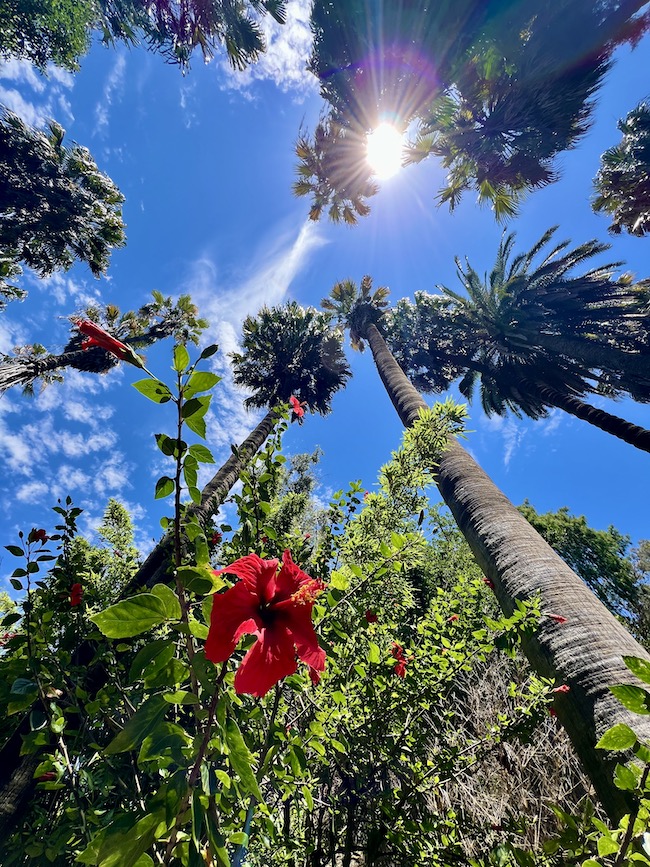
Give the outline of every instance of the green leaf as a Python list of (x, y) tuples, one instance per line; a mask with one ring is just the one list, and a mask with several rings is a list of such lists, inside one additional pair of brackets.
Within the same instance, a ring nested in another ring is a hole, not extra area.
[(597, 842), (598, 853), (600, 857), (605, 857), (609, 855), (617, 853), (619, 850), (619, 844), (610, 838), (606, 837), (600, 837)]
[(637, 785), (637, 777), (631, 769), (625, 765), (617, 764), (614, 771), (614, 783), (619, 789), (633, 791)]
[(173, 369), (177, 372), (182, 373), (189, 366), (190, 360), (189, 353), (184, 345), (180, 344), (174, 347), (173, 360)]
[(650, 684), (650, 662), (634, 656), (624, 656), (623, 659), (625, 664), (629, 670), (645, 683)]
[(254, 757), (247, 747), (237, 723), (234, 719), (230, 718), (226, 721), (225, 733), (226, 741), (229, 751), (229, 760), (232, 767), (239, 777), (244, 788), (259, 801), (263, 802), (263, 797), (253, 771)]
[(185, 397), (189, 398), (198, 393), (208, 391), (221, 381), (221, 377), (213, 373), (204, 371), (195, 371), (190, 377), (187, 385), (184, 390)]
[(146, 397), (156, 403), (164, 403), (172, 400), (172, 394), (168, 387), (162, 382), (156, 379), (151, 379), (147, 378), (133, 383), (133, 387)]
[(147, 631), (164, 622), (168, 619), (166, 608), (162, 600), (152, 593), (145, 593), (117, 603), (89, 618), (107, 638), (126, 638), (135, 636)]
[(626, 684), (609, 686), (610, 690), (626, 708), (636, 713), (644, 715), (650, 714), (650, 695), (642, 688)]
[(182, 727), (173, 723), (162, 721), (157, 725), (153, 731), (144, 738), (138, 757), (138, 763), (159, 759), (164, 752), (168, 752), (176, 763), (182, 766), (187, 762), (181, 750), (189, 745), (190, 739)]
[(211, 399), (211, 396), (203, 396), (189, 399), (182, 407), (182, 418), (187, 421), (189, 419), (193, 417), (203, 417), (206, 413), (209, 407)]
[(228, 843), (234, 845), (247, 846), (249, 839), (249, 835), (244, 832), (240, 831), (234, 833), (230, 835), (228, 839)]
[(369, 642), (367, 659), (370, 663), (377, 664), (381, 661), (381, 655), (379, 647), (373, 642)]
[(313, 797), (311, 791), (308, 786), (304, 785), (302, 787), (302, 791), (307, 807), (308, 811), (313, 811), (314, 807), (314, 802)]
[(206, 424), (204, 418), (198, 416), (194, 416), (186, 420), (187, 427), (195, 433), (202, 438), (206, 439)]
[(201, 444), (194, 444), (189, 447), (189, 453), (194, 457), (197, 462), (208, 463), (215, 463), (215, 460), (210, 450), (205, 446)]
[(175, 484), (174, 480), (167, 476), (163, 476), (157, 480), (155, 488), (155, 499), (165, 498), (175, 491)]
[(199, 703), (199, 699), (192, 692), (185, 690), (177, 690), (173, 692), (164, 694), (163, 698), (170, 704), (185, 705), (194, 705)]
[(147, 736), (151, 734), (164, 717), (170, 706), (161, 695), (154, 695), (145, 701), (128, 721), (123, 729), (105, 749), (105, 754), (112, 755), (133, 750), (139, 747)]
[(15, 578), (10, 578), (10, 582), (12, 587), (16, 590), (18, 591), (22, 591), (23, 589), (23, 585), (21, 581)]
[(169, 620), (179, 620), (181, 617), (181, 607), (176, 593), (169, 587), (164, 584), (159, 583), (152, 588), (151, 593), (159, 598), (162, 602)]
[(193, 503), (199, 506), (202, 500), (202, 496), (201, 492), (199, 488), (194, 486), (188, 486), (188, 492)]
[(587, 859), (586, 861), (582, 862), (582, 867), (603, 867), (599, 863), (593, 859)]
[(625, 750), (631, 748), (636, 742), (636, 736), (630, 727), (624, 724), (617, 724), (606, 731), (599, 741), (596, 745), (597, 748), (609, 750), (613, 751), (618, 750)]
[(158, 447), (163, 454), (167, 456), (173, 456), (176, 450), (177, 444), (178, 441), (164, 434), (160, 433), (155, 435), (156, 442)]
[(14, 545), (6, 545), (5, 548), (13, 555), (17, 557), (24, 557), (25, 553), (22, 548)]
[(139, 679), (145, 672), (149, 674), (149, 668), (154, 671), (165, 665), (171, 660), (175, 653), (176, 647), (175, 641), (171, 640), (155, 640), (144, 647), (138, 652), (131, 665), (129, 673), (129, 680), (131, 683)]

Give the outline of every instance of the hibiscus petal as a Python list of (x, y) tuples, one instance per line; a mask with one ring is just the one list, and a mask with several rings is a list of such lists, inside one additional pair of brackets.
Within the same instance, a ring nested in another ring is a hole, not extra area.
[(259, 596), (259, 589), (260, 585), (266, 588), (269, 578), (269, 574), (274, 576), (278, 564), (278, 560), (262, 560), (257, 554), (253, 553), (241, 558), (229, 565), (218, 571), (217, 574), (226, 573), (235, 575), (241, 579), (247, 587), (251, 593), (257, 593)]
[(263, 625), (258, 613), (258, 598), (249, 591), (246, 585), (243, 581), (236, 584), (225, 592), (214, 596), (211, 617), (210, 627), (205, 646), (206, 657), (216, 663), (225, 661), (233, 652), (241, 634), (258, 632)]
[(282, 612), (282, 623), (286, 625), (296, 646), (299, 658), (317, 671), (323, 671), (325, 666), (326, 653), (318, 644), (318, 639), (311, 620), (312, 612), (312, 605), (296, 605)]
[(276, 683), (295, 672), (297, 668), (293, 640), (286, 627), (278, 622), (269, 627), (262, 629), (259, 640), (250, 648), (235, 676), (234, 685), (237, 693), (246, 693), (254, 696), (263, 697)]
[(276, 579), (276, 594), (275, 601), (279, 601), (286, 600), (298, 590), (302, 584), (311, 579), (302, 569), (293, 562), (290, 551), (285, 549), (283, 556), (282, 567)]

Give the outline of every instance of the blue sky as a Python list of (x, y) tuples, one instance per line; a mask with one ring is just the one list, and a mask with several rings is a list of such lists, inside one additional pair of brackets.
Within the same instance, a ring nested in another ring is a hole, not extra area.
[[(270, 50), (264, 60), (244, 75), (234, 73), (218, 58), (206, 67), (198, 58), (187, 76), (146, 50), (94, 46), (74, 76), (53, 69), (46, 80), (24, 64), (13, 61), (0, 69), (0, 100), (34, 124), (52, 116), (67, 129), (68, 138), (86, 146), (126, 196), (127, 247), (114, 251), (108, 276), (96, 281), (84, 265), (42, 282), (25, 275), (28, 300), (11, 304), (0, 319), (0, 351), (35, 340), (58, 352), (67, 341), (67, 315), (96, 298), (130, 310), (145, 303), (153, 288), (172, 295), (189, 292), (211, 325), (204, 342), (219, 341), (224, 352), (214, 358), (216, 369), (227, 374), (217, 390), (207, 436), (219, 463), (257, 421), (242, 409), (242, 396), (229, 384), (225, 352), (235, 350), (241, 319), (264, 304), (293, 299), (316, 306), (338, 280), (372, 274), (375, 284), (390, 286), (392, 300), (443, 284), (456, 288), (454, 255), (467, 256), (479, 273), (491, 268), (503, 228), (468, 196), (453, 215), (435, 206), (434, 197), (444, 175), (433, 160), (398, 173), (371, 202), (373, 213), (354, 228), (307, 221), (308, 202), (291, 196), (296, 161), (292, 151), (301, 123), (312, 129), (322, 108), (315, 81), (303, 69), (310, 41), (304, 1), (289, 6), (290, 25), (269, 31)], [(72, 373), (31, 400), (9, 391), (0, 401), (0, 446), (4, 466), (0, 484), (5, 508), (0, 519), (1, 544), (13, 543), (18, 529), (52, 525), (55, 500), (69, 494), (84, 511), (81, 526), (91, 536), (110, 495), (121, 499), (134, 512), (138, 542), (145, 550), (157, 536), (162, 504), (153, 502), (153, 484), (165, 467), (152, 433), (172, 429), (171, 409), (152, 405), (130, 387), (140, 372), (122, 367), (102, 378)], [(476, 404), (472, 409), (467, 444), (473, 455), (516, 505), (527, 498), (542, 512), (565, 505), (600, 529), (612, 524), (635, 540), (650, 537), (647, 515), (650, 457), (557, 410), (545, 421), (485, 418)], [(557, 238), (611, 240), (612, 250), (602, 261), (623, 260), (640, 278), (649, 276), (650, 240), (629, 237), (607, 238), (607, 220), (590, 212), (589, 196), (600, 153), (618, 140), (616, 121), (646, 95), (650, 39), (633, 51), (622, 49), (600, 95), (595, 124), (579, 148), (559, 159), (562, 181), (530, 196), (508, 229), (518, 232), (517, 249), (528, 249), (550, 225), (559, 224)], [(399, 443), (402, 429), (377, 377), (369, 354), (349, 353), (354, 375), (345, 392), (335, 396), (333, 415), (292, 426), (284, 442), (289, 452), (324, 449), (320, 475), (324, 495), (358, 478), (370, 489), (380, 466)], [(650, 428), (650, 406), (600, 400), (600, 406)], [(170, 342), (148, 351), (148, 367), (163, 379), (169, 376)], [(13, 566), (7, 554), (1, 564), (2, 587)]]

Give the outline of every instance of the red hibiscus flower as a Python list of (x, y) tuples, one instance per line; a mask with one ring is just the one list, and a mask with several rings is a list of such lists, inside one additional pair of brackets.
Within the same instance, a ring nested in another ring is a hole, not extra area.
[(301, 425), (305, 412), (304, 407), (306, 406), (306, 402), (300, 402), (297, 397), (291, 396), (289, 400), (290, 405), (292, 410), (292, 421), (297, 420)]
[(561, 625), (567, 622), (567, 618), (564, 617), (560, 615), (554, 614), (549, 614), (548, 617), (555, 622)]
[(406, 673), (406, 660), (399, 660), (394, 667), (394, 672), (398, 677), (404, 678)]
[(378, 617), (372, 610), (368, 609), (365, 613), (365, 618), (368, 623), (374, 623), (378, 622)]
[(459, 617), (459, 615), (457, 614), (453, 614), (446, 620), (449, 622), (453, 622), (458, 621)]
[(212, 546), (217, 546), (221, 542), (222, 538), (222, 533), (215, 531), (210, 538), (209, 543)]
[(30, 531), (28, 538), (28, 542), (33, 543), (37, 541), (44, 545), (49, 539), (49, 537), (44, 529), (35, 529), (35, 528)]
[(144, 368), (144, 364), (141, 358), (136, 354), (132, 348), (113, 337), (100, 326), (94, 322), (87, 320), (77, 319), (73, 322), (86, 337), (87, 339), (82, 342), (82, 349), (87, 350), (93, 346), (97, 346), (116, 356), (119, 359), (135, 365), (140, 368)]
[(278, 559), (263, 560), (256, 554), (249, 554), (219, 571), (236, 575), (241, 580), (225, 592), (214, 597), (210, 627), (205, 647), (206, 657), (217, 664), (231, 657), (241, 636), (247, 633), (253, 633), (258, 639), (246, 654), (236, 674), (234, 683), (236, 692), (262, 697), (278, 682), (297, 671), (296, 655), (310, 667), (310, 678), (315, 681), (325, 666), (325, 653), (319, 646), (311, 618), (315, 598), (324, 588), (323, 583), (311, 578), (293, 563), (290, 552), (285, 550), (281, 567), (278, 572)]
[(562, 694), (568, 693), (570, 691), (570, 687), (568, 685), (564, 684), (562, 685), (557, 687), (552, 690), (553, 693)]
[(496, 589), (494, 583), (491, 579), (487, 578), (483, 578), (483, 583), (484, 583), (492, 590)]
[(397, 642), (393, 642), (391, 650), (392, 655), (397, 661), (393, 669), (395, 674), (404, 679), (406, 672), (407, 659), (405, 656), (403, 647)]
[(82, 600), (83, 592), (83, 588), (80, 583), (76, 583), (72, 585), (70, 592), (70, 602), (71, 606), (77, 606), (81, 604)]

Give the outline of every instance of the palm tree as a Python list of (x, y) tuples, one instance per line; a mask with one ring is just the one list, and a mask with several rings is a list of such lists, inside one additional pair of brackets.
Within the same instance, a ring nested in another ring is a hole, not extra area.
[[(539, 598), (542, 615), (536, 634), (522, 648), (536, 671), (571, 687), (558, 704), (558, 714), (608, 814), (617, 820), (629, 808), (624, 794), (612, 782), (611, 765), (594, 746), (604, 730), (621, 721), (633, 727), (642, 738), (650, 738), (650, 723), (624, 709), (609, 692), (608, 685), (635, 681), (621, 659), (626, 654), (650, 660), (650, 656), (538, 534), (455, 439), (451, 439), (435, 470), (437, 485), (485, 575), (493, 584), (497, 598), (506, 615), (513, 611), (517, 601)], [(385, 305), (386, 289), (371, 293), (371, 280), (365, 277), (360, 294), (353, 293), (354, 283), (337, 284), (326, 302), (327, 308), (336, 312), (339, 321), (349, 327), (360, 349), (367, 340), (381, 379), (403, 425), (411, 427), (426, 404), (395, 360), (377, 326), (382, 310), (372, 303), (374, 296)], [(560, 625), (554, 618), (558, 615), (567, 620)]]
[[(616, 358), (622, 350), (629, 359), (635, 355), (607, 341), (619, 340), (623, 346), (642, 348), (647, 327), (642, 315), (641, 292), (626, 276), (614, 280), (611, 265), (601, 266), (581, 276), (569, 276), (575, 266), (607, 248), (593, 241), (565, 253), (568, 242), (557, 245), (535, 269), (532, 265), (534, 257), (551, 238), (554, 230), (549, 230), (531, 250), (510, 260), (515, 237), (512, 233), (502, 240), (493, 270), (483, 280), (469, 264), (456, 263), (466, 295), (439, 286), (443, 296), (417, 299), (415, 316), (404, 316), (408, 305), (403, 302), (395, 313), (395, 346), (396, 356), (417, 388), (439, 391), (449, 386), (439, 367), (441, 356), (454, 377), (464, 374), (460, 383), (461, 393), (471, 399), (477, 380), (481, 385), (481, 402), (486, 413), (503, 415), (509, 410), (536, 419), (548, 415), (548, 407), (556, 406), (641, 449), (650, 451), (650, 432), (580, 400), (581, 396), (605, 391), (613, 396), (625, 389), (627, 373), (620, 371)], [(602, 384), (583, 359), (566, 357), (540, 344), (539, 335), (552, 332), (561, 335), (573, 332), (583, 346), (599, 345), (615, 358), (609, 360)], [(641, 380), (636, 376), (628, 389), (639, 399), (650, 400), (650, 372)]]
[[(205, 526), (223, 503), (245, 467), (264, 444), (282, 414), (278, 407), (285, 407), (292, 395), (310, 411), (325, 415), (330, 411), (333, 395), (344, 386), (351, 373), (341, 347), (341, 336), (331, 329), (331, 317), (312, 308), (303, 308), (294, 301), (281, 306), (263, 307), (256, 317), (248, 316), (243, 324), (242, 352), (232, 354), (235, 383), (252, 391), (243, 403), (249, 408), (268, 408), (265, 415), (245, 440), (234, 451), (203, 489), (200, 502), (187, 510)], [(164, 575), (169, 561), (170, 545), (166, 536), (154, 549), (129, 584), (128, 592), (155, 583)]]
[[(153, 300), (137, 310), (122, 314), (117, 306), (107, 304), (105, 308), (91, 307), (86, 309), (84, 316), (101, 325), (114, 337), (135, 349), (141, 349), (159, 340), (173, 335), (178, 342), (198, 342), (201, 331), (207, 326), (207, 322), (196, 315), (197, 311), (189, 295), (181, 295), (175, 303), (171, 297), (165, 297), (159, 292), (153, 291)], [(119, 361), (115, 355), (99, 347), (82, 348), (83, 337), (75, 327), (72, 335), (61, 354), (50, 353), (39, 343), (16, 348), (13, 355), (0, 355), (0, 395), (11, 387), (21, 385), (25, 394), (33, 395), (36, 381), (41, 380), (44, 385), (63, 380), (63, 369), (70, 367), (86, 372), (104, 374), (118, 365)]]
[(624, 119), (618, 122), (618, 129), (623, 135), (621, 143), (607, 150), (601, 157), (601, 165), (594, 181), (596, 196), (592, 203), (593, 210), (608, 215), (613, 219), (608, 231), (618, 235), (624, 229), (632, 235), (642, 236), (650, 231), (650, 104), (641, 101)]

